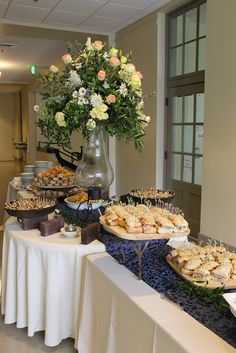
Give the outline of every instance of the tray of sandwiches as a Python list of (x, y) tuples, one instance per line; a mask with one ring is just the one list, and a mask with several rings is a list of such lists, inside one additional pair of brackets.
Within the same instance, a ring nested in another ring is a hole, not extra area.
[(174, 214), (165, 209), (157, 207), (149, 207), (143, 204), (135, 205), (115, 205), (107, 207), (104, 214), (100, 218), (100, 222), (103, 226), (105, 230), (121, 238), (131, 240), (143, 240), (162, 239), (187, 236), (191, 231), (188, 227), (188, 223), (181, 214)]
[(236, 288), (236, 254), (228, 251), (226, 249), (223, 245), (209, 245), (202, 247), (196, 245), (191, 248), (184, 246), (174, 249), (167, 255), (166, 260), (167, 262), (181, 277), (197, 286), (203, 286), (212, 289), (223, 286), (227, 289)]

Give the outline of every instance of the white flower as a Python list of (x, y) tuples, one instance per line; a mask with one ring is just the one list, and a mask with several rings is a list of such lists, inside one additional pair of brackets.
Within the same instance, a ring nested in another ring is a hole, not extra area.
[(144, 105), (144, 100), (142, 99), (137, 103), (136, 110), (138, 111), (142, 109)]
[(92, 38), (88, 37), (86, 42), (85, 45), (88, 51), (89, 50), (93, 50), (94, 49), (92, 44), (91, 39)]
[(75, 65), (76, 69), (80, 69), (82, 67), (82, 63), (77, 62)]
[(78, 92), (76, 91), (75, 90), (72, 94), (73, 99), (74, 98), (77, 98), (78, 96)]
[(79, 96), (84, 96), (86, 93), (86, 89), (83, 87), (82, 86), (79, 90)]
[(88, 103), (88, 100), (86, 98), (79, 96), (78, 99), (78, 105), (82, 106), (83, 105)]
[(107, 89), (110, 87), (108, 83), (107, 82), (106, 80), (103, 85), (104, 88)]
[(56, 74), (54, 73), (58, 73), (59, 70), (58, 67), (54, 66), (56, 65), (51, 65), (49, 68), (49, 70), (50, 72)]
[(103, 104), (103, 100), (100, 94), (97, 94), (95, 93), (90, 96), (90, 100), (91, 104), (94, 108), (97, 107), (101, 106)]
[(145, 115), (144, 120), (146, 123), (150, 123), (151, 119), (151, 117), (150, 116), (146, 116)]
[(58, 126), (65, 127), (66, 125), (65, 117), (64, 113), (60, 112), (57, 112), (55, 115), (55, 119), (58, 125)]
[(34, 105), (34, 108), (33, 108), (35, 112), (38, 112), (40, 109), (39, 105)]
[(102, 57), (106, 60), (110, 59), (109, 58), (109, 53), (107, 52), (105, 52)]
[(95, 129), (96, 125), (96, 123), (93, 119), (89, 119), (86, 124), (87, 129), (91, 131)]
[(73, 87), (81, 86), (82, 82), (81, 78), (80, 77), (76, 71), (75, 70), (71, 70), (69, 73), (69, 76), (70, 74), (68, 81), (69, 79), (69, 84), (72, 88)]
[(117, 91), (121, 93), (120, 94), (124, 97), (127, 96), (128, 92), (127, 87), (125, 83), (122, 83)]

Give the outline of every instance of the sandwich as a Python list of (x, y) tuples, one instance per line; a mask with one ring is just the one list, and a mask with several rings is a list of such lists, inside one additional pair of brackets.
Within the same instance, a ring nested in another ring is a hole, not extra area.
[(131, 233), (133, 234), (137, 233), (142, 233), (142, 226), (139, 220), (136, 216), (129, 214), (127, 214), (123, 219), (123, 225), (124, 227), (127, 231), (127, 233)]
[(192, 275), (195, 270), (202, 264), (202, 260), (201, 259), (196, 257), (193, 257), (187, 261), (181, 269), (181, 272), (185, 274)]
[(188, 222), (186, 221), (182, 215), (178, 214), (173, 214), (169, 213), (168, 215), (168, 219), (173, 223), (175, 227), (177, 232), (185, 232), (188, 228)]
[(140, 221), (142, 226), (143, 232), (143, 233), (150, 234), (156, 233), (156, 225), (154, 219), (152, 215), (148, 213), (143, 213), (139, 218)]
[(170, 234), (174, 232), (174, 226), (172, 222), (167, 218), (157, 213), (155, 213), (153, 214), (153, 218), (154, 220), (156, 225), (156, 229), (157, 233), (161, 234), (166, 233)]

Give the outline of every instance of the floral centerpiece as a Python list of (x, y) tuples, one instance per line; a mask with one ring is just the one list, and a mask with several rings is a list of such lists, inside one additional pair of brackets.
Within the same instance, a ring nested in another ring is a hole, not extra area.
[(79, 129), (85, 138), (89, 136), (98, 123), (103, 122), (106, 132), (111, 136), (131, 140), (139, 151), (143, 151), (143, 141), (144, 129), (151, 119), (143, 113), (144, 99), (141, 86), (143, 76), (130, 61), (130, 54), (124, 55), (116, 47), (109, 48), (108, 45), (99, 40), (92, 42), (89, 37), (85, 44), (80, 46), (77, 51), (71, 49), (62, 58), (65, 65), (62, 73), (54, 64), (49, 68), (49, 72), (44, 75), (40, 75), (40, 92), (42, 96), (42, 103), (34, 108), (39, 117), (38, 122), (41, 132), (49, 142), (58, 142), (69, 146), (72, 132)]

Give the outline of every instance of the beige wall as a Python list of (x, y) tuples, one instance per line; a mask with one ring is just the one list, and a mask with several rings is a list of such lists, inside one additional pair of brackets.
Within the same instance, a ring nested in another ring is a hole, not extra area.
[[(118, 142), (116, 151), (117, 189), (117, 194), (122, 194), (127, 192), (133, 187), (155, 187), (156, 179), (156, 170), (155, 166), (156, 156), (156, 96), (153, 96), (145, 100), (145, 113), (152, 118), (151, 122), (146, 130), (145, 143), (145, 148), (144, 153), (138, 153), (131, 144), (127, 144), (123, 141)], [(149, 94), (156, 90), (157, 66), (157, 34), (156, 13), (154, 13), (119, 32), (116, 38), (116, 46), (125, 53), (132, 51), (132, 61), (143, 74), (144, 78), (143, 83), (144, 94)]]
[(236, 150), (236, 140), (235, 136), (236, 130), (236, 50), (235, 32), (236, 26), (235, 20), (236, 6), (236, 0), (227, 0), (227, 6), (222, 7), (222, 0), (208, 0), (207, 17), (207, 38), (205, 96), (205, 122), (204, 145), (203, 181), (202, 194), (201, 234), (222, 240), (231, 245), (236, 246), (236, 240), (235, 221), (236, 209), (235, 205), (236, 195), (235, 179), (236, 173), (236, 162), (235, 158)]
[(12, 160), (15, 158), (19, 158), (19, 153), (14, 146), (14, 142), (19, 141), (20, 137), (19, 130), (20, 119), (19, 100), (19, 93), (8, 93), (0, 93), (0, 139), (1, 143), (0, 158), (1, 161), (5, 161)]

